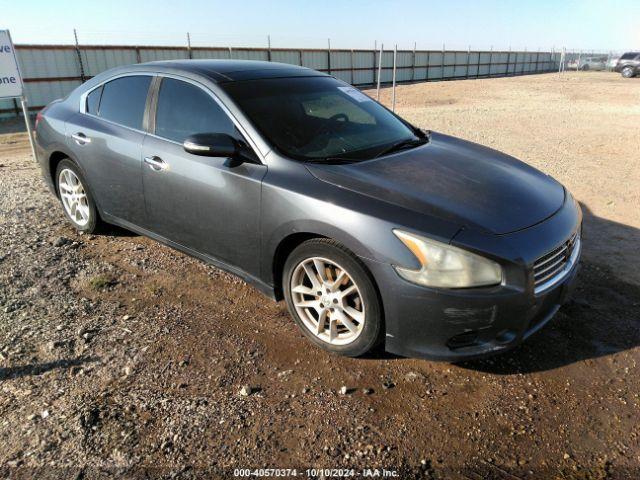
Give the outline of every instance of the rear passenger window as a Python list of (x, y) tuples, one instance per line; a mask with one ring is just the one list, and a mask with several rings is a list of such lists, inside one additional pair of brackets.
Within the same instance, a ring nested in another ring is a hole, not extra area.
[(148, 91), (152, 76), (127, 76), (110, 81), (103, 86), (102, 96), (99, 105), (98, 115), (106, 119), (127, 127), (141, 130)]
[(91, 92), (90, 92), (86, 99), (86, 113), (97, 115), (101, 96), (103, 87), (101, 86)]
[(160, 88), (156, 116), (155, 134), (161, 137), (181, 143), (189, 136), (198, 133), (226, 133), (238, 139), (234, 124), (213, 98), (201, 88), (189, 83), (169, 78), (163, 78)]

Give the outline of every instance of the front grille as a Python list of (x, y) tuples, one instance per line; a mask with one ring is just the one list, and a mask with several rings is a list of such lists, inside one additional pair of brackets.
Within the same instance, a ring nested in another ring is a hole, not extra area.
[(570, 259), (576, 245), (579, 241), (579, 233), (575, 232), (566, 242), (539, 258), (534, 264), (534, 286), (537, 288), (546, 283), (552, 280), (558, 275), (562, 274)]

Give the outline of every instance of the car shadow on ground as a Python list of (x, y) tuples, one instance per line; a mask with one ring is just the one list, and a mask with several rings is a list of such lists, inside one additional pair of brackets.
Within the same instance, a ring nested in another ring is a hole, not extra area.
[(135, 237), (139, 237), (140, 235), (134, 232), (119, 226), (111, 224), (105, 224), (99, 233), (103, 236), (110, 237), (120, 237), (124, 238)]
[(583, 253), (578, 276), (578, 283), (572, 297), (546, 326), (512, 351), (486, 359), (458, 363), (463, 368), (498, 374), (509, 374), (528, 373), (555, 369), (581, 361), (613, 354), (640, 346), (640, 285), (623, 279), (607, 260), (616, 252), (631, 248), (640, 249), (640, 229), (594, 216), (586, 205), (582, 205), (584, 217), (583, 230)]
[(51, 362), (30, 364), (12, 367), (0, 368), (0, 381), (28, 376), (39, 375), (55, 369), (67, 369), (98, 361), (98, 358), (94, 357), (77, 357), (79, 358), (64, 360), (58, 360)]

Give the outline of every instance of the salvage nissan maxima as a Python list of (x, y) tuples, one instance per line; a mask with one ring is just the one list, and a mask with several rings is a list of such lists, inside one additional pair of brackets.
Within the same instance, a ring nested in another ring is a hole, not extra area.
[(449, 135), (420, 130), (350, 85), (328, 75), (302, 67), (255, 61), (186, 60), (148, 63), (113, 69), (98, 75), (38, 113), (36, 129), (37, 156), (47, 183), (60, 200), (65, 214), (77, 230), (94, 233), (105, 222), (140, 233), (238, 275), (275, 300), (284, 299), (295, 322), (313, 343), (330, 351), (359, 357), (381, 343), (387, 351), (402, 355), (454, 361), (507, 350), (544, 326), (566, 299), (575, 278), (581, 247), (581, 207), (559, 182), (508, 155)]

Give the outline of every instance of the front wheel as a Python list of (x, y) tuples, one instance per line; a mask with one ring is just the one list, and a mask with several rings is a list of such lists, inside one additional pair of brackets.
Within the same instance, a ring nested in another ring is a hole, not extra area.
[(326, 350), (346, 356), (359, 356), (371, 350), (380, 340), (383, 324), (382, 310), (379, 297), (370, 274), (360, 260), (342, 245), (330, 239), (313, 239), (303, 243), (292, 252), (286, 261), (283, 274), (283, 288), (286, 301), (290, 313), (305, 335), (315, 344)]
[(633, 68), (629, 67), (624, 67), (621, 72), (622, 76), (625, 78), (629, 78), (633, 77), (634, 71), (633, 73)]
[(65, 214), (75, 228), (79, 231), (87, 233), (93, 233), (100, 227), (101, 223), (95, 204), (87, 187), (84, 179), (77, 165), (68, 159), (64, 159), (58, 165), (56, 171), (56, 189)]

